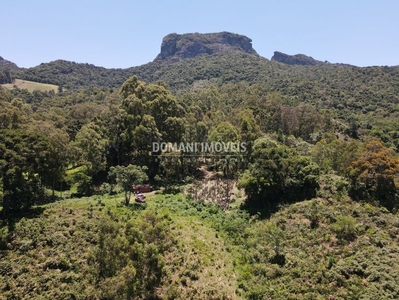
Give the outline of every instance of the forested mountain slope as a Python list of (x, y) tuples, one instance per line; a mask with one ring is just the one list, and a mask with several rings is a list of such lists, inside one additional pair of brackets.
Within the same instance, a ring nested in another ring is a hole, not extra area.
[[(136, 75), (145, 82), (164, 81), (174, 92), (196, 88), (215, 84), (219, 86), (223, 84), (244, 81), (250, 84), (259, 83), (266, 86), (271, 90), (277, 91), (288, 95), (323, 99), (332, 97), (348, 99), (353, 98), (372, 98), (376, 101), (387, 100), (392, 103), (392, 95), (398, 91), (398, 67), (358, 67), (347, 65), (323, 63), (305, 55), (289, 55), (276, 51), (271, 61), (258, 55), (252, 47), (250, 38), (225, 32), (214, 34), (171, 34), (165, 37), (161, 46), (161, 51), (154, 61), (140, 66), (123, 69), (108, 69), (91, 65), (59, 60), (48, 63), (44, 63), (32, 68), (19, 68), (14, 65), (11, 69), (8, 65), (0, 64), (0, 70), (5, 70), (6, 66), (10, 71), (12, 78), (17, 78), (45, 83), (51, 83), (70, 89), (74, 89), (90, 87), (107, 87), (114, 88), (120, 86), (129, 76)], [(337, 88), (343, 93), (336, 93)]]

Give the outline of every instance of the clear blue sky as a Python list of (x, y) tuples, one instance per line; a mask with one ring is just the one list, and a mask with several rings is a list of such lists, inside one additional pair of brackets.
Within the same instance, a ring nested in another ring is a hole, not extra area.
[(395, 0), (332, 0), (250, 1), (227, 1), (221, 0), (181, 1), (89, 0), (13, 0), (1, 2), (0, 56), (14, 62), (21, 67), (31, 67), (41, 63), (61, 59), (107, 67), (123, 68), (140, 65), (152, 61), (159, 52), (163, 36), (173, 32), (180, 33), (198, 32), (203, 33), (228, 31), (245, 35), (252, 39), (254, 49), (261, 55), (270, 59), (275, 50), (290, 54), (302, 53), (324, 61), (347, 63), (359, 66), (382, 65), (399, 65), (399, 1)]

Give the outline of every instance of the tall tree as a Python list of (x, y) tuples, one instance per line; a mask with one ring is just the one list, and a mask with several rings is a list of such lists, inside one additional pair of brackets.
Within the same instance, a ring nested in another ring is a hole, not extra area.
[(347, 141), (343, 141), (335, 138), (335, 135), (332, 140), (326, 139), (322, 139), (318, 142), (314, 146), (311, 151), (311, 155), (314, 161), (319, 165), (321, 170), (327, 173), (332, 171), (336, 173), (341, 176), (345, 176), (350, 165), (358, 158), (360, 147), (360, 142), (355, 140)]
[(243, 154), (243, 162), (242, 169), (246, 169), (251, 155), (254, 141), (261, 136), (260, 128), (256, 121), (254, 116), (252, 110), (248, 109), (244, 109), (240, 114), (240, 138), (241, 142), (245, 143), (246, 150)]
[(104, 136), (101, 129), (98, 125), (93, 122), (84, 125), (78, 133), (77, 133), (75, 141), (75, 146), (80, 149), (81, 157), (81, 162), (86, 165), (88, 170), (88, 174), (94, 175), (101, 171), (105, 170), (106, 166), (106, 149), (107, 141)]
[(307, 157), (299, 155), (292, 149), (288, 147), (266, 138), (261, 138), (255, 141), (249, 167), (244, 173), (240, 179), (239, 186), (245, 189), (247, 196), (247, 205), (270, 211), (280, 202), (289, 202), (314, 197), (317, 187), (317, 177), (319, 174), (319, 168)]
[(125, 195), (125, 204), (129, 206), (133, 185), (141, 184), (149, 179), (145, 172), (147, 168), (129, 164), (131, 165), (125, 166), (121, 166), (111, 167), (109, 171), (109, 177), (115, 177), (117, 183), (121, 185)]
[(399, 162), (393, 150), (386, 147), (378, 139), (371, 139), (366, 143), (365, 148), (358, 159), (349, 167), (349, 176), (352, 182), (351, 195), (356, 199), (360, 199), (378, 202), (390, 209), (398, 206), (396, 198), (396, 188), (394, 180), (399, 170)]
[(239, 141), (239, 134), (237, 129), (229, 122), (222, 122), (218, 124), (214, 130), (212, 130), (209, 136), (210, 141), (215, 142), (223, 142), (227, 143), (230, 142), (235, 142)]
[(47, 159), (53, 155), (55, 150), (52, 148), (48, 137), (41, 133), (24, 130), (0, 130), (0, 165), (3, 182), (3, 215), (7, 215), (12, 210), (17, 210), (29, 207), (38, 201), (43, 200), (44, 194), (43, 184), (45, 181), (45, 175), (41, 170), (45, 169), (47, 165)]
[(54, 199), (56, 186), (62, 188), (58, 184), (63, 182), (64, 173), (72, 159), (71, 149), (69, 137), (66, 131), (56, 128), (56, 124), (48, 120), (44, 121), (31, 121), (30, 130), (38, 132), (46, 136), (45, 141), (39, 141), (33, 145), (34, 150), (42, 154), (35, 160), (37, 172), (41, 180), (41, 184), (52, 189), (52, 196)]
[[(179, 142), (183, 140), (185, 130), (184, 109), (163, 83), (144, 84), (134, 76), (126, 80), (122, 87), (120, 94), (122, 98), (121, 111), (122, 116), (121, 133), (121, 146), (119, 152), (122, 158), (121, 163), (132, 163), (149, 167), (149, 177), (154, 178), (158, 171), (159, 163), (151, 156), (152, 144), (155, 142)], [(153, 153), (158, 155), (161, 153)]]

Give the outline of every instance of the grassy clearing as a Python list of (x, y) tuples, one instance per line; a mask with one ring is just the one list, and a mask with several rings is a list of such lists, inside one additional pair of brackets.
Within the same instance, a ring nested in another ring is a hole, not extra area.
[(45, 91), (54, 91), (56, 94), (58, 91), (58, 85), (40, 83), (26, 80), (19, 79), (15, 79), (14, 83), (8, 84), (2, 84), (1, 86), (7, 89), (15, 89), (13, 88), (17, 87), (20, 89), (26, 89), (30, 92), (33, 92), (34, 90)]
[(188, 299), (194, 296), (198, 299), (237, 299), (236, 291), (238, 286), (236, 274), (234, 268), (234, 259), (226, 242), (211, 225), (209, 220), (205, 218), (198, 213), (198, 207), (193, 206), (180, 195), (156, 195), (149, 204), (149, 208), (154, 209), (159, 209), (168, 212), (174, 222), (172, 231), (177, 241), (175, 247), (168, 252), (166, 263), (170, 278), (163, 288), (166, 295), (172, 295), (177, 299)]

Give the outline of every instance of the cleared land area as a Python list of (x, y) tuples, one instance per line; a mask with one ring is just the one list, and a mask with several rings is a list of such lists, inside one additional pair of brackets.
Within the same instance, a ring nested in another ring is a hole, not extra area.
[(7, 89), (15, 89), (13, 88), (17, 87), (20, 89), (26, 89), (30, 92), (35, 91), (33, 90), (45, 91), (49, 91), (53, 90), (56, 94), (58, 91), (58, 86), (53, 84), (47, 84), (41, 83), (25, 80), (19, 79), (15, 79), (14, 83), (8, 84), (2, 84), (1, 86)]

